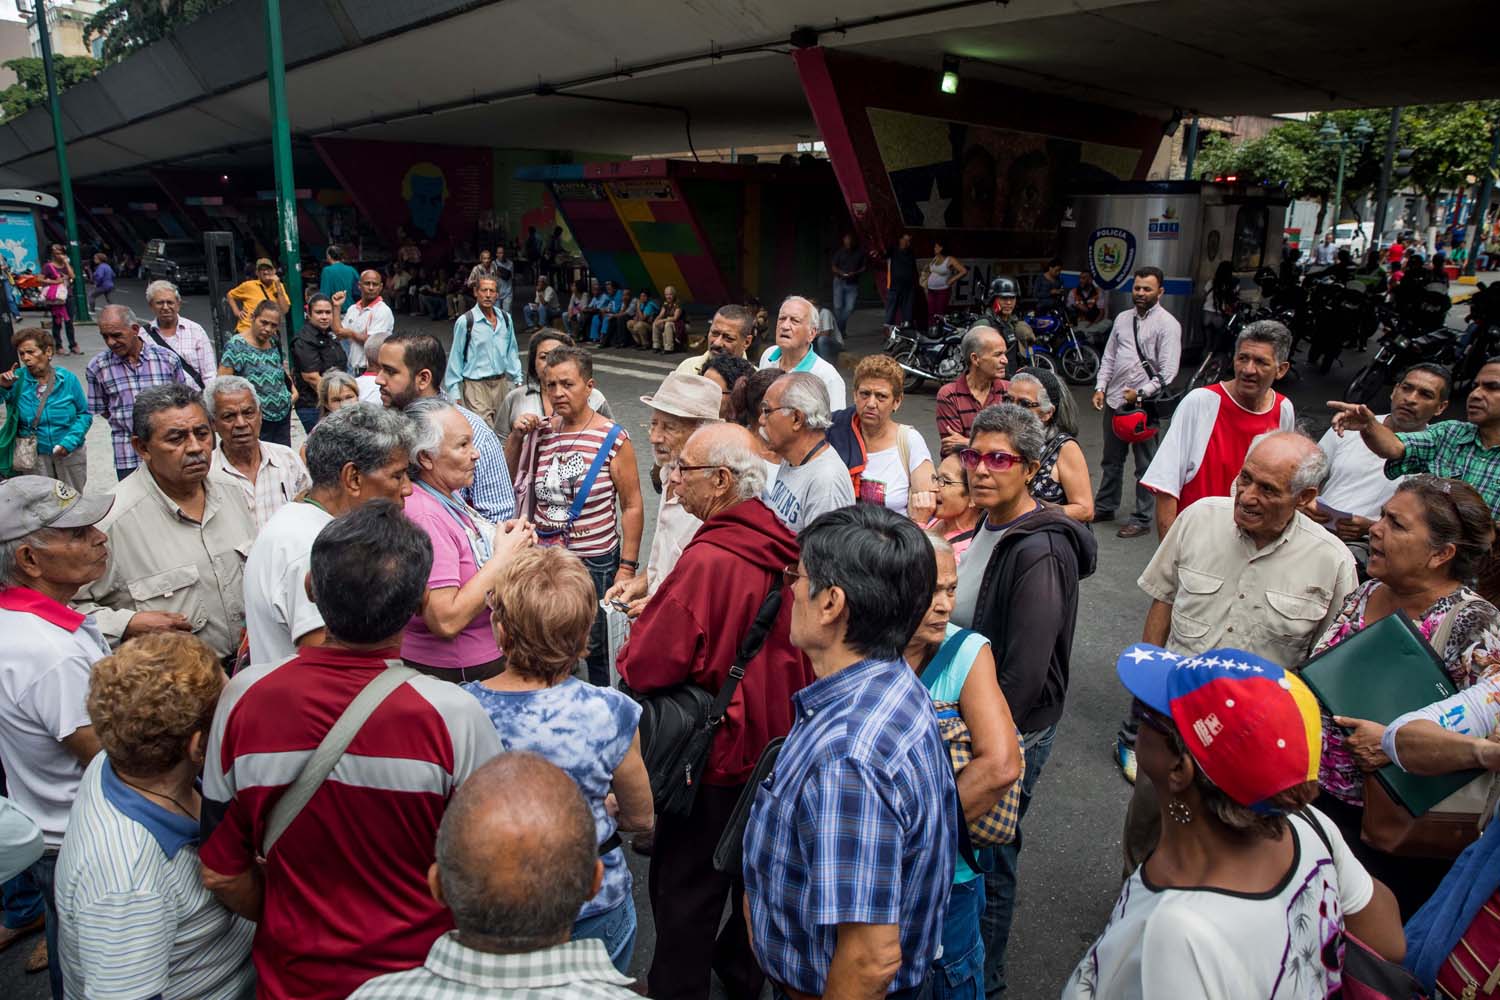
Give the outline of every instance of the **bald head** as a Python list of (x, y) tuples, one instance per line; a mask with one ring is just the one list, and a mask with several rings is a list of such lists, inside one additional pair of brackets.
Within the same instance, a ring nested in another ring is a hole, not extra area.
[(685, 444), (678, 464), (673, 466), (669, 481), (684, 509), (704, 521), (736, 504), (759, 496), (766, 487), (766, 470), (752, 435), (745, 427), (731, 423), (711, 423), (695, 431)]
[(362, 301), (369, 304), (379, 297), (383, 286), (383, 278), (378, 271), (372, 269), (362, 271), (359, 276), (359, 287)]
[(594, 895), (602, 876), (593, 817), (577, 785), (565, 772), (534, 753), (503, 753), (476, 770), (455, 793), (440, 825), (436, 853), (437, 891), (452, 912), (461, 937), (499, 951), (533, 951), (567, 940), (582, 904)]
[(1317, 444), (1304, 434), (1292, 431), (1278, 431), (1259, 436), (1252, 442), (1237, 480), (1234, 501), (1235, 522), (1261, 547), (1281, 535), (1295, 515), (1297, 506), (1312, 503), (1327, 473), (1327, 458)]

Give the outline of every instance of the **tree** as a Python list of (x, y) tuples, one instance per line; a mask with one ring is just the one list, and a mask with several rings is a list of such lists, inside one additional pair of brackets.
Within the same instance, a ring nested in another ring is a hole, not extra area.
[(1496, 118), (1500, 113), (1500, 100), (1441, 105), (1409, 107), (1403, 114), (1400, 144), (1413, 149), (1410, 182), (1424, 195), (1433, 200), (1441, 191), (1467, 188), (1469, 176), (1482, 176), (1487, 170)]
[[(7, 61), (2, 65), (16, 74), (18, 82), (0, 91), (0, 110), (6, 120), (19, 116), (32, 107), (46, 104), (47, 94), (42, 58), (27, 57)], [(60, 91), (92, 77), (101, 66), (97, 61), (89, 57), (60, 56), (53, 59)]]
[(106, 62), (117, 61), (137, 49), (162, 39), (179, 26), (223, 4), (228, 0), (109, 0), (88, 22), (85, 29), (86, 40), (103, 36), (103, 57)]

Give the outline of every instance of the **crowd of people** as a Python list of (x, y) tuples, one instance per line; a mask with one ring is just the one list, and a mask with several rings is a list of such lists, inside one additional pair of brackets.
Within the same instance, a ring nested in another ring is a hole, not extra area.
[[(1451, 373), (1421, 364), (1400, 376), (1387, 414), (1336, 402), (1332, 430), (1314, 442), (1274, 384), (1288, 369), (1291, 334), (1272, 320), (1239, 331), (1230, 378), (1165, 405), (1183, 340), (1155, 267), (1135, 271), (1131, 307), (1111, 319), (1092, 403), (1104, 422), (1100, 482), (1092, 482), (1072, 393), (1048, 370), (1008, 371), (1006, 318), (966, 331), (964, 373), (939, 391), (934, 427), (903, 424), (904, 372), (889, 357), (832, 358), (868, 259), (848, 240), (834, 258), (831, 320), (812, 298), (788, 296), (770, 318), (730, 303), (707, 322), (704, 353), (685, 358), (646, 396), (647, 425), (622, 425), (593, 378), (598, 348), (629, 345), (675, 354), (685, 331), (683, 303), (608, 285), (578, 289), (564, 311), (541, 280), (518, 336), (507, 255), (482, 253), (453, 305), (451, 342), (395, 325), (403, 288), (330, 252), (320, 289), (293, 318), (273, 267), (233, 302), (239, 329), (217, 358), (170, 283), (151, 283), (147, 324), (120, 302), (99, 310), (104, 349), (79, 380), (54, 362), (59, 335), (28, 327), (14, 337), (23, 365), (0, 383), (36, 453), (0, 491), (0, 750), (9, 796), (0, 800), (1, 948), (40, 925), (53, 996), (298, 997), (630, 996), (639, 925), (625, 845), (646, 856), (655, 946), (642, 987), (650, 997), (700, 1000), (716, 977), (731, 996), (1003, 997), (1025, 828), (1067, 709), (1082, 581), (1097, 571), (1099, 527), (1123, 514), (1120, 539), (1154, 535), (1140, 634), (1116, 663), (1126, 708), (1114, 756), (1133, 789), (1122, 832), (1122, 890), (1108, 923), (1061, 989), (1070, 997), (1336, 996), (1353, 950), (1432, 982), (1500, 884), (1492, 829), (1461, 857), (1409, 859), (1362, 840), (1369, 772), (1387, 764), (1426, 775), (1499, 768), (1500, 617), (1483, 583), (1500, 495), (1500, 360), (1483, 367), (1460, 420), (1434, 422), (1450, 401)], [(1413, 621), (1457, 693), (1385, 725), (1323, 711), (1298, 674), (1308, 660), (1397, 613)], [(108, 421), (118, 484), (90, 487), (82, 440), (94, 415)], [(935, 309), (964, 266), (937, 248), (921, 280)], [(1122, 512), (1125, 458), (1135, 458), (1136, 503)], [(1063, 300), (1054, 261), (1032, 292)], [(291, 448), (293, 410), (307, 441)], [(752, 358), (760, 324), (773, 342)]]

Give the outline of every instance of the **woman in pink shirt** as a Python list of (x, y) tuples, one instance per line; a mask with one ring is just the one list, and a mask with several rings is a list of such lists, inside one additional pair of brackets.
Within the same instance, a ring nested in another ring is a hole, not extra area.
[(414, 424), (411, 460), (416, 471), (413, 491), (404, 504), (407, 517), (427, 532), (433, 546), (433, 562), (421, 611), (407, 626), (401, 648), (403, 660), (416, 670), (457, 683), (487, 679), (502, 671), (502, 656), (489, 625), (487, 600), (500, 570), (515, 551), (535, 543), (532, 527), (524, 522), (491, 523), (459, 497), (460, 491), (472, 484), (477, 456), (468, 422), (452, 403), (440, 397), (415, 400), (405, 411)]

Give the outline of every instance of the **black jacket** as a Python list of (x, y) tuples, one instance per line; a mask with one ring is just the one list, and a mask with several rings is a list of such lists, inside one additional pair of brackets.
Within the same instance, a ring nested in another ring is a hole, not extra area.
[(1078, 604), (1078, 581), (1096, 571), (1097, 542), (1087, 527), (1064, 514), (1060, 507), (1047, 504), (1006, 531), (986, 565), (977, 597), (972, 628), (991, 640), (1002, 690), (1021, 733), (1032, 733), (1060, 721), (1069, 682), (1070, 661)]
[(302, 377), (305, 373), (312, 372), (321, 375), (330, 369), (346, 371), (348, 367), (348, 359), (342, 346), (332, 333), (319, 330), (310, 323), (306, 323), (291, 341), (292, 370), (297, 382), (299, 397), (297, 405), (303, 409), (317, 406), (317, 389)]

